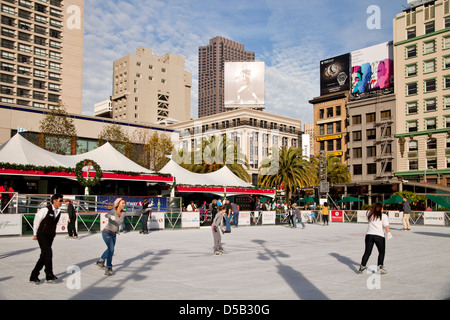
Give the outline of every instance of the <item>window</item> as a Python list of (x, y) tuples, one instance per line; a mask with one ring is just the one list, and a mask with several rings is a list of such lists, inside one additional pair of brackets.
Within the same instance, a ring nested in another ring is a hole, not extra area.
[(320, 109), (319, 112), (319, 118), (322, 119), (324, 118), (324, 109)]
[(450, 68), (450, 56), (445, 57), (443, 58), (444, 60), (444, 69), (446, 69)]
[(437, 128), (436, 125), (436, 118), (431, 118), (433, 119), (426, 119), (426, 130), (435, 130)]
[(328, 125), (327, 123), (327, 134), (332, 134), (334, 131), (333, 132), (334, 128), (333, 123), (329, 123)]
[(437, 139), (435, 138), (429, 138), (427, 141), (427, 150), (436, 150), (437, 146)]
[(327, 143), (327, 151), (333, 151), (334, 149), (334, 140), (328, 140)]
[(416, 132), (418, 131), (417, 124), (417, 120), (413, 121), (411, 121), (407, 122), (407, 130), (410, 134), (412, 132)]
[(418, 170), (418, 160), (416, 159), (413, 159), (409, 160), (409, 170)]
[(366, 121), (367, 123), (371, 123), (376, 121), (376, 114), (374, 113), (370, 113), (366, 114)]
[(450, 128), (450, 116), (446, 116), (448, 117), (445, 117), (445, 121), (446, 125), (445, 126), (446, 128)]
[(362, 158), (362, 148), (353, 148), (353, 158)]
[(367, 174), (376, 174), (377, 166), (377, 164), (375, 163), (369, 163), (371, 164), (367, 164)]
[(325, 125), (324, 124), (320, 124), (322, 125), (319, 125), (319, 133), (320, 135), (324, 135), (325, 133), (324, 134), (324, 129)]
[(327, 118), (333, 117), (333, 108), (327, 108)]
[(411, 28), (406, 30), (407, 32), (407, 39), (411, 39), (415, 37), (416, 37), (416, 31), (415, 27), (413, 28)]
[(444, 76), (443, 81), (444, 89), (450, 89), (450, 76)]
[(368, 140), (372, 140), (376, 139), (376, 129), (369, 129), (366, 131), (367, 139)]
[(367, 155), (365, 156), (370, 157), (375, 157), (376, 155), (376, 146), (368, 146), (366, 152), (367, 150)]
[(381, 111), (380, 116), (381, 114), (381, 119), (385, 120), (386, 119), (390, 119), (391, 117), (391, 110), (384, 110), (386, 111)]
[(432, 22), (425, 24), (425, 34), (427, 34), (435, 32), (435, 23), (433, 20)]
[(436, 62), (433, 58), (433, 60), (429, 60), (424, 62), (424, 73), (428, 73), (435, 72), (436, 70)]
[(429, 112), (430, 111), (436, 111), (436, 99), (430, 99), (425, 101), (425, 110)]
[(418, 151), (418, 141), (416, 140), (411, 140), (408, 145), (409, 152), (410, 151)]
[(427, 159), (427, 168), (432, 169), (436, 169), (437, 167), (437, 159), (435, 158), (429, 158), (431, 159)]
[(361, 115), (355, 115), (357, 116), (352, 116), (352, 124), (355, 125), (357, 124), (361, 124)]
[(448, 37), (444, 37), (443, 42), (443, 49), (449, 49), (450, 47), (450, 37), (446, 36)]
[(415, 64), (411, 65), (406, 66), (406, 71), (407, 77), (409, 77), (416, 76), (417, 74), (417, 65)]
[(436, 90), (436, 79), (428, 79), (430, 80), (425, 80), (425, 92), (432, 92)]
[(353, 168), (353, 174), (356, 175), (362, 175), (362, 165), (354, 165)]
[(407, 58), (413, 58), (417, 57), (417, 52), (416, 45), (412, 46), (406, 48), (407, 54)]
[(412, 84), (407, 84), (407, 95), (416, 95), (417, 93), (417, 83), (410, 83)]
[(435, 41), (433, 40), (434, 41), (429, 41), (424, 43), (424, 54), (427, 54), (434, 53), (436, 48)]
[(354, 131), (352, 134), (352, 139), (354, 142), (357, 141), (361, 141), (362, 139), (362, 135), (361, 131)]

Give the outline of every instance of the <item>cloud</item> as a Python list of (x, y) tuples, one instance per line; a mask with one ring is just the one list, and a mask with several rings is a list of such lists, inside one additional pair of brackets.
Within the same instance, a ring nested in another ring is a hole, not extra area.
[[(391, 0), (368, 1), (334, 0), (256, 0), (252, 1), (232, 0), (227, 1), (209, 0), (176, 0), (164, 1), (152, 0), (130, 1), (111, 0), (107, 1), (85, 1), (84, 97), (83, 110), (84, 114), (93, 114), (93, 105), (111, 96), (113, 62), (126, 55), (135, 53), (136, 48), (140, 46), (150, 47), (157, 56), (170, 52), (186, 58), (186, 70), (193, 74), (193, 85), (191, 91), (191, 116), (196, 118), (198, 105), (198, 47), (207, 45), (212, 37), (221, 36), (245, 45), (245, 49), (256, 53), (256, 60), (266, 62), (266, 111), (300, 119), (304, 123), (313, 121), (312, 105), (308, 101), (319, 95), (319, 61), (325, 59), (392, 39), (392, 20), (402, 8), (395, 8)], [(381, 7), (382, 30), (368, 30), (366, 26), (368, 15), (365, 11), (369, 5), (377, 5)]]

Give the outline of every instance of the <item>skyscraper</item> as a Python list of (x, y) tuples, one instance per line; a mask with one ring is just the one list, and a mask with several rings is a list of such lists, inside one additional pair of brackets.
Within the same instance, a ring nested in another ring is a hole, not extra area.
[(82, 76), (83, 54), (83, 24), (84, 0), (50, 0), (42, 1), (20, 0), (1, 0), (1, 50), (0, 63), (1, 67), (0, 86), (0, 102), (46, 109), (52, 108), (61, 102), (66, 106), (68, 113), (82, 114)]
[(218, 36), (210, 40), (210, 45), (199, 47), (199, 74), (198, 109), (198, 117), (202, 117), (216, 114), (224, 111), (224, 66), (225, 62), (255, 62), (255, 53), (244, 50), (244, 45)]

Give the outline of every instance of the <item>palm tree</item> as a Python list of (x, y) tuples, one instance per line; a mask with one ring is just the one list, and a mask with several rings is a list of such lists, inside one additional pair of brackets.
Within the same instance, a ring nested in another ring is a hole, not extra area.
[(280, 189), (284, 187), (286, 199), (289, 199), (291, 194), (299, 187), (306, 187), (316, 185), (318, 182), (317, 168), (309, 162), (307, 158), (302, 156), (302, 148), (296, 148), (283, 146), (279, 148), (273, 147), (271, 156), (263, 160), (259, 169), (258, 186)]
[(250, 176), (247, 171), (249, 169), (249, 165), (244, 154), (240, 152), (239, 147), (232, 143), (227, 143), (226, 136), (218, 138), (213, 136), (209, 140), (205, 138), (199, 146), (193, 151), (187, 154), (182, 150), (172, 155), (173, 159), (183, 167), (191, 172), (200, 173), (205, 173), (214, 172), (226, 165), (229, 169), (241, 179), (247, 182), (250, 182)]
[[(340, 158), (335, 156), (331, 154), (326, 154), (327, 172), (327, 180), (330, 184), (334, 184), (345, 183), (351, 182), (351, 176), (347, 166), (341, 162)], [(318, 169), (319, 162), (317, 157), (313, 159), (314, 166)]]

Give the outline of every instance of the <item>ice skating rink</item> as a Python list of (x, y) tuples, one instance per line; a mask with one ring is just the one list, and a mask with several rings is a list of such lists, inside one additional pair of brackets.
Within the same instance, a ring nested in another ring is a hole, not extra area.
[[(100, 233), (81, 234), (78, 240), (68, 240), (65, 235), (58, 235), (53, 243), (54, 271), (61, 282), (54, 284), (43, 283), (46, 275), (41, 271), (41, 285), (29, 284), (29, 277), (40, 253), (37, 242), (30, 237), (0, 237), (0, 300), (78, 300), (108, 300), (112, 299), (139, 300), (245, 300), (405, 300), (441, 300), (450, 299), (450, 227), (413, 226), (410, 232), (401, 231), (401, 225), (390, 225), (394, 239), (388, 241), (385, 261), (386, 275), (368, 272), (360, 275), (358, 269), (364, 249), (365, 224), (333, 224), (329, 226), (307, 224), (306, 229), (292, 229), (286, 226), (234, 227), (231, 233), (221, 235), (227, 255), (213, 256), (213, 238), (209, 226), (200, 229), (155, 231), (143, 236), (136, 231), (118, 235), (113, 265), (114, 275), (108, 277), (94, 264), (106, 248)], [(378, 252), (374, 247), (368, 266), (375, 265)]]

